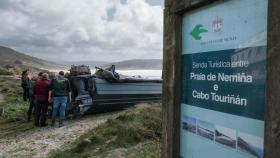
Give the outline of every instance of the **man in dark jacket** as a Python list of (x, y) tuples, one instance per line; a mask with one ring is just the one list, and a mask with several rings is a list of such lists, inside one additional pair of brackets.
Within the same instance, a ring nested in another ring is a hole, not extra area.
[[(52, 119), (52, 126), (56, 125), (55, 124), (55, 120), (59, 109), (59, 114), (60, 118), (59, 123), (59, 127), (61, 127), (63, 123), (65, 117), (65, 113), (67, 104), (68, 97), (70, 102), (71, 102), (71, 94), (69, 80), (64, 77), (64, 73), (65, 72), (61, 71), (59, 72), (59, 76), (55, 79), (52, 80), (49, 93), (49, 102), (51, 102), (53, 100)], [(53, 96), (53, 99), (52, 98)]]
[(43, 73), (40, 79), (36, 81), (34, 88), (34, 94), (36, 102), (35, 115), (35, 126), (47, 126), (46, 121), (48, 106), (48, 95), (50, 87), (50, 84), (48, 79), (48, 75), (47, 73)]
[(26, 101), (27, 101), (28, 97), (29, 99), (28, 92), (28, 86), (27, 88), (28, 84), (27, 81), (28, 83), (28, 77), (27, 76), (28, 70), (24, 70), (22, 73), (21, 80), (21, 85), (23, 89), (23, 100)]
[(33, 76), (32, 72), (28, 71), (30, 72), (27, 72), (26, 81), (26, 85), (28, 96), (29, 101), (30, 103), (29, 108), (27, 113), (28, 117), (28, 121), (32, 120), (31, 119), (31, 116), (35, 105), (34, 92), (34, 83)]

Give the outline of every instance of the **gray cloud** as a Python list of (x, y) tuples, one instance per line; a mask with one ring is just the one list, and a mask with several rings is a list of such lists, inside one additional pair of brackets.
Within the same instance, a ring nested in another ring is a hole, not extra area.
[(50, 60), (108, 60), (112, 61), (139, 58), (162, 58), (162, 50), (163, 10), (162, 6), (152, 5), (143, 0), (127, 0), (124, 4), (117, 0), (81, 0), (77, 1), (61, 0), (6, 0), (0, 2), (0, 17), (1, 21), (0, 30), (0, 45), (7, 46), (34, 56)]

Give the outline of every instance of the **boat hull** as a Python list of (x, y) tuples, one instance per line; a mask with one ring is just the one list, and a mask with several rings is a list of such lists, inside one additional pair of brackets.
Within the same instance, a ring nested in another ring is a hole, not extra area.
[[(149, 82), (150, 81), (140, 82), (129, 82), (115, 83), (109, 82), (105, 80), (96, 78), (88, 78), (82, 77), (80, 78), (75, 78), (73, 85), (78, 86), (79, 91), (78, 94), (84, 94), (82, 95), (77, 95), (74, 100), (75, 100), (74, 106), (78, 107), (81, 114), (98, 112), (103, 111), (110, 111), (128, 107), (136, 104), (142, 102), (160, 101), (162, 93), (162, 83), (153, 81)], [(87, 86), (90, 81), (92, 86)], [(85, 94), (86, 91), (89, 94)]]

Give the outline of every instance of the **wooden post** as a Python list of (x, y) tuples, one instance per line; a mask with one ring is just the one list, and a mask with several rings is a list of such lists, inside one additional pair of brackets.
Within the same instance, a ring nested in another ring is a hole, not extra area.
[(163, 91), (163, 123), (164, 121), (163, 128), (163, 146), (162, 155), (164, 158), (175, 157), (179, 157), (179, 126), (178, 121), (180, 120), (180, 116), (178, 115), (180, 107), (180, 91), (180, 82), (175, 82), (180, 76), (180, 41), (180, 37), (181, 16), (172, 13), (171, 4), (172, 0), (167, 0), (165, 5), (170, 6), (165, 8), (164, 15), (165, 16), (164, 23), (164, 42), (163, 75), (164, 84)]
[(269, 0), (268, 15), (268, 37), (267, 60), (267, 86), (265, 112), (265, 158), (280, 158), (280, 92), (280, 52), (280, 12), (279, 1), (275, 0)]

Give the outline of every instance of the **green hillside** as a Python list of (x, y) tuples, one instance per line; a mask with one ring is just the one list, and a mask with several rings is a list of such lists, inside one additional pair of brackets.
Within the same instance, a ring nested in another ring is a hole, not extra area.
[(51, 62), (36, 58), (16, 51), (10, 48), (0, 46), (0, 65), (1, 67), (5, 67), (9, 66), (14, 67), (14, 66), (18, 67), (22, 69), (26, 69), (26, 68), (38, 70), (41, 69), (65, 69), (66, 67), (67, 66), (60, 65), (53, 62)]

